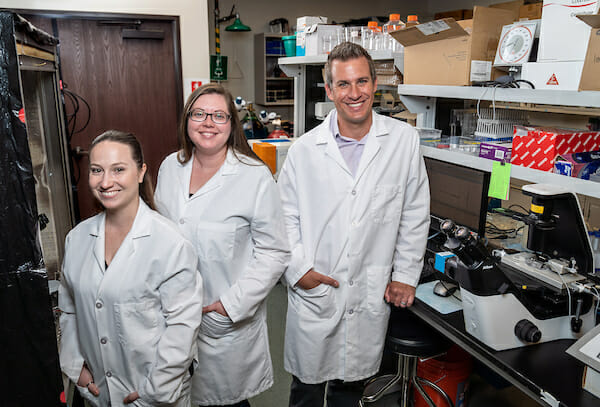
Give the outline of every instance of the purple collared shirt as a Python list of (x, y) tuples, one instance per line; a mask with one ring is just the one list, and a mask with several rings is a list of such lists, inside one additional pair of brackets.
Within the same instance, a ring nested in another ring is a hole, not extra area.
[(339, 131), (339, 127), (337, 121), (337, 112), (334, 110), (331, 115), (330, 129), (335, 138), (337, 144), (342, 156), (351, 172), (355, 177), (360, 161), (369, 133), (366, 134), (361, 140), (357, 140), (342, 136)]

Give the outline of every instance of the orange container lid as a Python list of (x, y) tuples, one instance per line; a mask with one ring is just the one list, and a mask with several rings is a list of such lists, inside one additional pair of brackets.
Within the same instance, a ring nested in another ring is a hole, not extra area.
[(377, 27), (378, 26), (378, 22), (376, 21), (369, 21), (368, 23), (368, 27), (371, 28)]
[(390, 14), (389, 16), (389, 20), (393, 20), (396, 21), (400, 20), (400, 14)]
[(418, 21), (418, 16), (416, 15), (408, 15), (407, 18), (407, 22), (413, 22)]

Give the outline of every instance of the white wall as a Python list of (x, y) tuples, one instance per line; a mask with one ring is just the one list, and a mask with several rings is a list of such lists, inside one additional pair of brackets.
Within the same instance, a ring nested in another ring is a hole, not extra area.
[(180, 16), (180, 27), (183, 77), (209, 77), (209, 28), (207, 24), (208, 18), (207, 2), (203, 0), (93, 0), (0, 0), (0, 8), (72, 11), (135, 14), (166, 15)]

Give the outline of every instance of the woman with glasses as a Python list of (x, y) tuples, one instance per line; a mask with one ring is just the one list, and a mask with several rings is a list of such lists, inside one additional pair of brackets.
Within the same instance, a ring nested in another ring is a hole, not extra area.
[(195, 246), (199, 262), (198, 266), (204, 282), (204, 302), (202, 322), (198, 338), (199, 366), (193, 377), (192, 400), (194, 405), (209, 406), (249, 406), (247, 399), (267, 389), (272, 385), (273, 377), (267, 335), (265, 298), (282, 274), (290, 256), (278, 193), (272, 176), (268, 169), (253, 152), (246, 141), (231, 94), (220, 85), (208, 84), (195, 90), (187, 100), (178, 130), (180, 150), (167, 157), (161, 165), (155, 197), (159, 211), (177, 223), (183, 233)]

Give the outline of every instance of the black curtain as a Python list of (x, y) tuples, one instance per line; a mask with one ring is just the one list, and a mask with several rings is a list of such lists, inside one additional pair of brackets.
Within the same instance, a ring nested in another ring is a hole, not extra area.
[(9, 12), (0, 12), (0, 219), (0, 406), (14, 407), (27, 406), (60, 406), (60, 394), (62, 388), (53, 315), (47, 279), (38, 238), (37, 223), (37, 212), (33, 174), (25, 124), (18, 118), (23, 107), (19, 84), (18, 67), (14, 35), (14, 15)]

